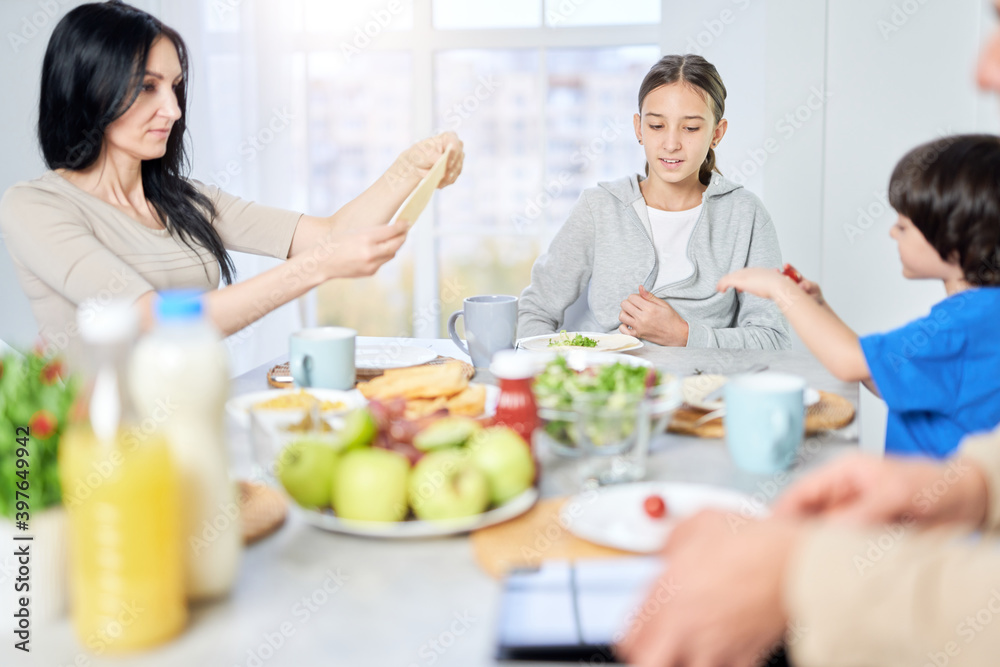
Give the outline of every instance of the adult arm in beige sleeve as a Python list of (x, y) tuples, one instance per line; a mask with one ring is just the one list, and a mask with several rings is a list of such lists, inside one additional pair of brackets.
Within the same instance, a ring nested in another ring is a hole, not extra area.
[[(207, 315), (224, 337), (239, 331), (278, 307), (330, 279), (370, 276), (384, 263), (393, 258), (406, 238), (407, 225), (394, 225), (330, 235), (306, 252), (301, 253), (277, 266), (248, 279), (207, 293), (205, 299)], [(151, 327), (155, 293), (149, 292), (137, 301), (144, 328)]]
[(811, 527), (794, 552), (786, 577), (784, 594), (790, 629), (787, 641), (793, 663), (800, 667), (866, 666), (911, 667), (927, 664), (954, 667), (994, 665), (1000, 655), (1000, 548), (989, 540), (977, 540), (946, 529), (918, 532), (897, 524), (864, 532), (828, 525)]
[(288, 257), (294, 234), (302, 216), (300, 213), (263, 205), (234, 196), (213, 185), (207, 185), (197, 181), (191, 181), (197, 190), (208, 197), (213, 203), (216, 215), (212, 223), (226, 249), (283, 259)]
[(13, 186), (0, 201), (0, 227), (12, 256), (40, 280), (76, 306), (89, 298), (107, 297), (133, 301), (153, 289), (147, 281), (97, 239), (92, 230), (51, 194), (27, 185)]
[(985, 476), (987, 485), (986, 516), (982, 529), (992, 532), (1000, 531), (1000, 428), (990, 433), (969, 437), (964, 440), (958, 453), (959, 459), (970, 461), (979, 467)]

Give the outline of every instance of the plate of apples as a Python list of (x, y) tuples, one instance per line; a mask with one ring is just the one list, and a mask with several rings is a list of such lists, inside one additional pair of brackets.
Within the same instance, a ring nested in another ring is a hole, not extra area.
[(414, 538), (460, 534), (509, 520), (529, 510), (537, 500), (535, 461), (528, 445), (516, 432), (504, 426), (487, 426), (482, 420), (440, 413), (416, 419), (404, 418), (405, 401), (373, 401), (332, 421), (330, 430), (273, 433), (268, 472), (287, 493), (308, 523), (323, 529), (355, 535), (388, 538)]

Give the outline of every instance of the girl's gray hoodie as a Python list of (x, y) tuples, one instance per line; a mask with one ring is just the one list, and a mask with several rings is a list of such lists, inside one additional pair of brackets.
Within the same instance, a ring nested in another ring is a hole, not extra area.
[[(530, 284), (520, 295), (517, 336), (524, 337), (555, 332), (562, 327), (565, 311), (588, 288), (589, 317), (598, 331), (613, 332), (619, 327), (620, 304), (641, 285), (651, 291), (659, 270), (646, 205), (639, 188), (638, 174), (586, 189), (548, 249), (533, 265)], [(719, 278), (742, 267), (782, 267), (778, 238), (771, 220), (757, 196), (714, 172), (703, 198), (703, 207), (686, 250), (695, 272), (688, 278), (661, 288), (653, 294), (666, 300), (689, 324), (688, 347), (783, 349), (791, 347), (787, 323), (774, 302), (732, 290), (722, 294), (715, 291)]]

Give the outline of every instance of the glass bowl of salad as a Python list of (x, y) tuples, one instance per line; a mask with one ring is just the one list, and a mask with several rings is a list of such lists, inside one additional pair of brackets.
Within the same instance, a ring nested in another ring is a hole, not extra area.
[(562, 456), (607, 459), (623, 468), (638, 468), (632, 473), (644, 473), (644, 462), (650, 439), (665, 430), (671, 416), (682, 401), (682, 384), (676, 376), (656, 368), (641, 358), (611, 353), (575, 352), (568, 355), (560, 355), (550, 359), (533, 383), (540, 423), (537, 436), (542, 444)]

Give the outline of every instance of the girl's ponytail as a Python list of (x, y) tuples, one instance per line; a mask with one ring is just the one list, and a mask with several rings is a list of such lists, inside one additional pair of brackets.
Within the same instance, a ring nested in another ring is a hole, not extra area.
[(716, 158), (714, 149), (710, 147), (705, 160), (702, 164), (699, 171), (699, 179), (702, 184), (708, 185), (711, 179), (711, 173), (714, 171), (721, 174), (716, 165)]

